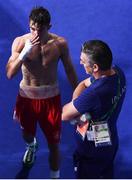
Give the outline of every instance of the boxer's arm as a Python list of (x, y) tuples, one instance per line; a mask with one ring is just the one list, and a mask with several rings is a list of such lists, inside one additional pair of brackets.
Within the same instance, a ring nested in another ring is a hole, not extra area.
[(17, 37), (14, 41), (12, 45), (11, 55), (6, 66), (7, 76), (9, 79), (13, 77), (19, 70), (23, 62), (24, 61), (22, 61), (18, 58), (20, 54), (20, 53), (22, 50), (24, 46), (24, 42), (22, 38), (21, 37)]
[(69, 81), (71, 84), (73, 88), (74, 89), (75, 89), (78, 83), (77, 76), (76, 72), (75, 71), (74, 67), (72, 63), (71, 57), (69, 51), (68, 45), (65, 39), (61, 39), (61, 59), (64, 66), (65, 71)]
[(22, 35), (21, 37), (17, 37), (14, 41), (12, 45), (12, 50), (11, 55), (9, 59), (6, 67), (7, 73), (7, 77), (10, 79), (20, 70), (21, 66), (26, 60), (31, 51), (32, 47), (36, 45), (40, 44), (39, 38), (38, 35), (33, 35), (35, 36), (31, 36), (30, 39), (25, 39)]

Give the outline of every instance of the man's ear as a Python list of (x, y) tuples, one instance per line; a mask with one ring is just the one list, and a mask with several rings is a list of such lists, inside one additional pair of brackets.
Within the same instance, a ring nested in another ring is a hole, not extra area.
[(99, 71), (99, 66), (96, 64), (94, 64), (92, 68), (93, 68), (93, 72), (95, 72)]

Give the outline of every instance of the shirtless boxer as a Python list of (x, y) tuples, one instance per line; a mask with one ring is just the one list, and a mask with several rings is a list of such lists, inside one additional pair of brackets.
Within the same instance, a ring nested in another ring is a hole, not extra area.
[(14, 112), (20, 123), (23, 133), (23, 137), (27, 144), (27, 149), (24, 155), (23, 160), (24, 165), (33, 165), (35, 158), (35, 154), (37, 147), (37, 142), (35, 137), (36, 133), (36, 126), (38, 122), (47, 140), (49, 152), (50, 178), (59, 178), (59, 163), (60, 165), (59, 156), (59, 147), (61, 128), (61, 110), (60, 93), (58, 85), (57, 76), (57, 68), (59, 60), (61, 59), (65, 69), (68, 78), (73, 88), (75, 88), (77, 84), (77, 79), (75, 71), (72, 64), (66, 40), (64, 38), (52, 33), (48, 32), (51, 26), (50, 21), (50, 15), (47, 9), (40, 7), (34, 7), (29, 16), (30, 33), (24, 35), (19, 37), (16, 37), (12, 45), (12, 53), (7, 64), (7, 77), (10, 79), (16, 75), (21, 68), (22, 72), (23, 78), (20, 83), (19, 93), (16, 102), (16, 106)]

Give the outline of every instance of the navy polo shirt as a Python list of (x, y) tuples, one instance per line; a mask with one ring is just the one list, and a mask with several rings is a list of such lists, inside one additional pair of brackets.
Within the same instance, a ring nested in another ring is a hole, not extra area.
[[(95, 121), (107, 113), (113, 106), (116, 100), (118, 99), (116, 108), (107, 121), (108, 121), (109, 126), (111, 134), (112, 142), (112, 147), (107, 147), (114, 149), (118, 144), (118, 137), (117, 133), (116, 122), (122, 106), (126, 90), (126, 81), (125, 76), (122, 70), (117, 66), (114, 66), (116, 67), (112, 67), (116, 70), (117, 73), (111, 76), (106, 77), (102, 77), (98, 79), (93, 81), (93, 77), (90, 79), (94, 82), (80, 94), (80, 96), (73, 101), (73, 104), (80, 114), (83, 114), (87, 112), (91, 115), (93, 121)], [(91, 151), (90, 147), (89, 146), (89, 141), (85, 140), (86, 141), (81, 141), (78, 137), (77, 139), (78, 145), (78, 149), (79, 149), (81, 153), (85, 154)], [(96, 147), (92, 146), (92, 150)], [(96, 152), (98, 148), (96, 148)]]

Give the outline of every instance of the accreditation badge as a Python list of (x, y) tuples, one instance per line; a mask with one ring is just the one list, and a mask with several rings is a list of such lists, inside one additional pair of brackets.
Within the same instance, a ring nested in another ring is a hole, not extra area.
[(92, 124), (92, 128), (94, 135), (95, 146), (97, 147), (104, 146), (112, 145), (110, 135), (109, 126), (108, 128), (108, 123), (105, 121), (101, 121), (103, 122), (97, 122)]

